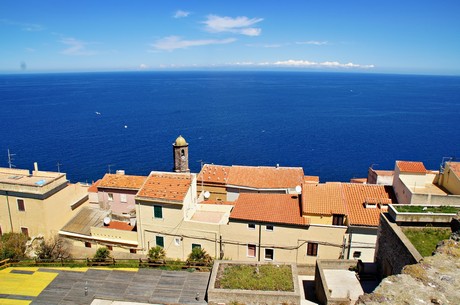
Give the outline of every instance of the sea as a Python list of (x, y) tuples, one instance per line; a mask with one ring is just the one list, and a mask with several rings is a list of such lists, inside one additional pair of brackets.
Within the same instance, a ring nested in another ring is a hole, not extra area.
[(367, 177), (368, 168), (392, 170), (396, 160), (422, 161), (428, 169), (437, 170), (445, 157), (460, 157), (460, 77), (358, 73), (239, 71), (170, 71), (166, 72), (130, 72), (19, 74), (0, 75), (0, 167), (9, 167), (8, 149), (11, 155), (11, 164), (18, 168), (32, 169), (36, 161), (40, 170), (65, 172), (71, 182), (91, 182), (101, 178), (105, 173), (123, 170), (130, 175), (148, 175), (150, 171), (171, 171), (173, 166), (172, 144), (180, 134), (189, 142), (189, 164), (191, 171), (197, 173), (204, 162), (225, 165), (279, 166), (303, 167), (305, 174), (319, 176), (321, 182), (336, 181), (348, 181), (352, 178)]

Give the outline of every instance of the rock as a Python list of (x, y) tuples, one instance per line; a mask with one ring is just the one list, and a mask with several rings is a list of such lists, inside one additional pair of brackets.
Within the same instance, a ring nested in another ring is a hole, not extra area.
[(434, 256), (424, 258), (420, 263), (412, 265), (405, 266), (401, 274), (390, 276), (382, 280), (379, 286), (370, 294), (366, 294), (360, 297), (356, 304), (367, 305), (388, 304), (435, 304), (439, 305), (450, 304), (460, 304), (460, 243), (453, 240), (447, 240), (440, 243), (436, 251)]

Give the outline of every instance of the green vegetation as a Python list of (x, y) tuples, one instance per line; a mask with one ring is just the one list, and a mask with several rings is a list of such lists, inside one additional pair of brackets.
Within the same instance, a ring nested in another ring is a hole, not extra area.
[(186, 263), (190, 265), (200, 265), (211, 266), (213, 262), (213, 260), (209, 254), (203, 249), (200, 247), (194, 247), (188, 257)]
[(218, 281), (219, 288), (230, 289), (258, 290), (267, 291), (294, 291), (292, 276), (292, 271), (290, 265), (276, 265), (266, 264), (257, 266), (251, 265), (234, 265), (230, 264), (225, 267), (222, 277)]
[(166, 256), (166, 253), (163, 247), (159, 246), (155, 246), (149, 250), (149, 254), (148, 255), (150, 259), (155, 261), (164, 260)]
[(69, 242), (62, 238), (57, 235), (43, 241), (36, 250), (35, 253), (38, 259), (51, 261), (64, 259), (67, 260), (71, 259), (70, 246)]
[(25, 258), (26, 244), (28, 240), (28, 237), (20, 233), (4, 233), (0, 239), (0, 260), (8, 259), (17, 260)]
[(102, 247), (98, 249), (97, 249), (96, 253), (93, 258), (95, 262), (102, 262), (109, 258), (110, 258), (110, 250), (106, 247)]
[(451, 233), (451, 229), (435, 228), (403, 228), (403, 231), (406, 236), (411, 242), (420, 254), (424, 257), (431, 256), (433, 252), (436, 249), (436, 245), (441, 241), (449, 238)]
[(446, 213), (455, 214), (460, 211), (460, 207), (448, 206), (426, 206), (408, 205), (400, 206), (396, 205), (392, 206), (399, 212), (420, 213)]

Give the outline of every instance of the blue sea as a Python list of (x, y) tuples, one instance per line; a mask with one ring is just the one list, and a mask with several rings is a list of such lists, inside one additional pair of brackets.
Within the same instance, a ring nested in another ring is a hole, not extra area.
[(13, 153), (13, 164), (18, 168), (33, 169), (33, 162), (37, 162), (41, 170), (57, 171), (58, 165), (71, 181), (92, 181), (100, 178), (110, 170), (124, 169), (127, 174), (146, 175), (153, 170), (170, 171), (173, 165), (172, 143), (181, 134), (189, 144), (189, 159), (192, 172), (199, 172), (201, 162), (227, 165), (302, 166), (306, 175), (319, 175), (321, 181), (348, 181), (354, 177), (366, 177), (368, 167), (373, 164), (374, 169), (393, 169), (395, 160), (423, 161), (428, 169), (438, 169), (443, 157), (460, 155), (460, 77), (368, 74), (305, 72), (227, 72), (207, 71), (177, 72), (132, 72), (0, 75), (0, 131), (0, 166), (8, 167), (7, 148)]

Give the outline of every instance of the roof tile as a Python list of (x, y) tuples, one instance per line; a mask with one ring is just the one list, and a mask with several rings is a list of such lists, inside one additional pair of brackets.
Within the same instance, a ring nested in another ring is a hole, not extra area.
[(268, 194), (246, 193), (241, 193), (238, 198), (234, 203), (234, 207), (230, 215), (230, 219), (235, 219), (258, 222), (287, 224), (296, 225), (308, 225), (308, 218), (302, 217), (298, 197), (288, 194)]
[(302, 191), (302, 206), (304, 214), (324, 215), (341, 214), (346, 214), (346, 211), (341, 189), (341, 183), (326, 183), (324, 184), (304, 184)]
[(191, 185), (191, 174), (187, 173), (176, 173), (156, 172), (152, 172), (147, 179), (142, 187), (137, 194), (137, 196), (146, 198), (180, 202), (184, 202), (183, 201)]
[(139, 190), (147, 178), (146, 176), (123, 175), (121, 174), (106, 174), (100, 182), (98, 186), (100, 188), (107, 188), (126, 189), (130, 189)]
[(423, 163), (424, 162), (404, 161), (396, 161), (396, 166), (399, 168), (400, 172), (409, 173), (421, 173), (425, 174), (427, 171)]

